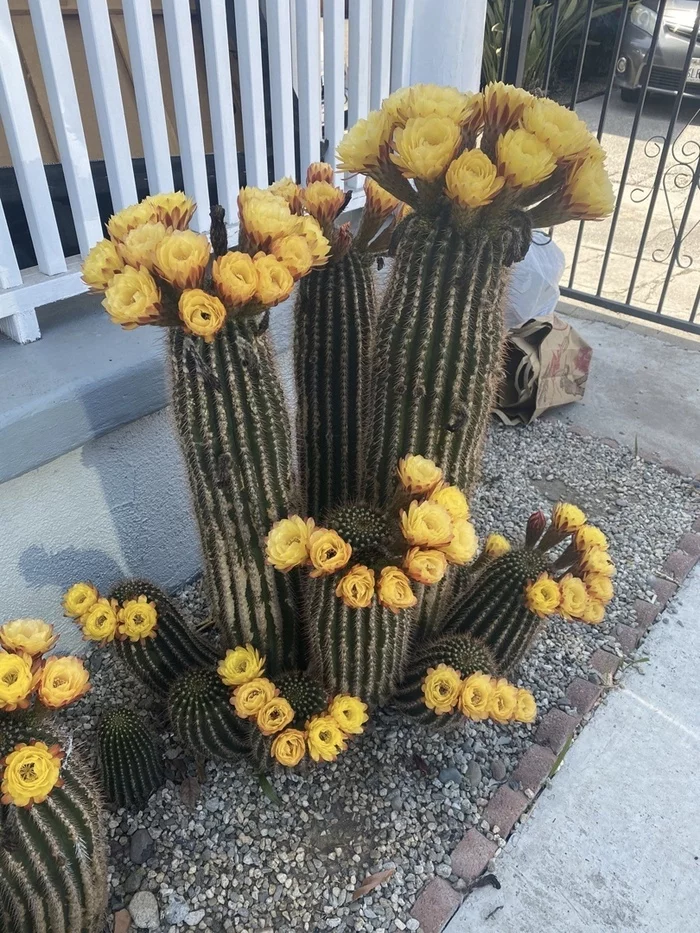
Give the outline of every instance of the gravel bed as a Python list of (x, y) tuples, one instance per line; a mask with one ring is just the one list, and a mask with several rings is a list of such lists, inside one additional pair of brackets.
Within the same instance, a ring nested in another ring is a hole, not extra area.
[[(143, 812), (110, 814), (112, 911), (128, 906), (154, 929), (174, 933), (185, 930), (228, 931), (388, 931), (418, 929), (409, 912), (422, 886), (435, 875), (455, 881), (449, 855), (470, 825), (478, 825), (487, 800), (508, 777), (532, 739), (537, 725), (499, 726), (495, 724), (458, 722), (448, 731), (432, 734), (383, 711), (337, 763), (303, 773), (285, 772), (270, 777), (282, 806), (276, 805), (265, 793), (248, 762), (234, 767), (210, 763), (201, 775), (166, 734), (169, 781)], [(518, 682), (534, 691), (540, 713), (555, 705), (565, 709), (564, 691), (575, 675), (596, 679), (587, 662), (597, 646), (620, 652), (613, 633), (616, 623), (629, 621), (634, 598), (653, 598), (652, 576), (700, 508), (697, 485), (597, 439), (572, 435), (559, 423), (538, 422), (525, 429), (494, 427), (486, 452), (482, 485), (471, 506), (478, 531), (500, 531), (515, 540), (521, 539), (527, 517), (537, 506), (547, 510), (561, 497), (580, 504), (609, 537), (611, 553), (617, 565), (616, 596), (602, 625), (595, 627), (554, 619), (519, 670)], [(91, 654), (94, 690), (66, 716), (89, 744), (101, 704), (138, 701), (140, 708), (150, 708), (161, 733), (167, 728), (165, 716), (118, 667), (108, 651)], [(368, 874), (395, 868), (387, 883), (353, 903), (351, 895)], [(207, 616), (199, 583), (184, 589), (182, 599), (196, 616)]]

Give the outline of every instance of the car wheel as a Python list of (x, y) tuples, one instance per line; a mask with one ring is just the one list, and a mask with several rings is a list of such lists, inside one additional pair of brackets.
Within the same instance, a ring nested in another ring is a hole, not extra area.
[(622, 87), (620, 90), (621, 94), (621, 98), (624, 102), (629, 103), (637, 103), (639, 99), (640, 93), (640, 88), (634, 88), (634, 89)]

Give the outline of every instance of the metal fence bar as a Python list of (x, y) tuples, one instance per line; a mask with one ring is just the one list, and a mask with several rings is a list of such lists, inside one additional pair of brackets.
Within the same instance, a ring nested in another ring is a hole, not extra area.
[(561, 0), (554, 0), (550, 9), (550, 21), (549, 25), (550, 31), (548, 45), (547, 60), (545, 69), (544, 84), (544, 91), (545, 95), (548, 93), (553, 65), (557, 31), (559, 23), (560, 7)]
[(661, 314), (674, 268), (679, 259), (680, 251), (697, 188), (700, 183), (700, 160), (698, 160), (693, 175), (680, 224), (675, 236), (673, 247), (661, 292), (657, 306), (656, 313)]
[(574, 110), (577, 101), (583, 70), (594, 4), (595, 0), (588, 0), (585, 18), (582, 31), (582, 36), (578, 54), (574, 84), (570, 101), (569, 109)]
[(258, 0), (235, 0), (235, 12), (239, 75), (241, 90), (241, 108), (243, 129), (246, 178), (246, 185), (265, 187), (268, 183), (267, 149), (265, 127), (265, 108), (260, 29)]
[(324, 135), (327, 142), (327, 149), (324, 155), (325, 160), (335, 168), (337, 164), (336, 149), (344, 133), (345, 107), (345, 25), (344, 0), (324, 0), (323, 13), (323, 28), (324, 56), (323, 67), (324, 89)]
[(292, 69), (290, 0), (267, 0), (266, 9), (272, 136), (274, 175), (278, 179), (284, 176), (295, 177), (295, 144)]
[(414, 12), (414, 0), (394, 0), (394, 12), (392, 28), (392, 40), (390, 86), (391, 91), (408, 85), (410, 81), (412, 34), (412, 27)]
[[(560, 290), (562, 296), (608, 310), (656, 324), (662, 323), (666, 326), (686, 332), (698, 334), (698, 325), (693, 323), (694, 319), (692, 314), (690, 320), (663, 315), (661, 320), (656, 312), (613, 299), (562, 286)], [(700, 301), (700, 289), (696, 301), (696, 308)]]
[[(505, 83), (517, 85), (521, 85), (523, 78), (529, 41), (533, 0), (520, 0), (512, 6), (508, 32), (508, 39), (506, 49), (506, 56), (503, 77)], [(589, 0), (592, 4), (593, 0)]]
[(383, 99), (388, 96), (390, 88), (393, 0), (373, 0), (372, 7), (371, 62), (370, 109), (379, 109)]
[(296, 0), (296, 25), (299, 110), (299, 141), (301, 172), (305, 173), (307, 166), (312, 162), (319, 161), (321, 152), (321, 83), (320, 60), (320, 13), (319, 0)]

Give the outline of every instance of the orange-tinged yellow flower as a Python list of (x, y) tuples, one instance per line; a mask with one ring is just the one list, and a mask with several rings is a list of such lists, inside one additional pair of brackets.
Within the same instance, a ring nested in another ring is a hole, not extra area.
[(218, 294), (224, 304), (230, 307), (239, 307), (252, 300), (257, 288), (257, 272), (251, 256), (246, 253), (238, 251), (231, 251), (215, 259), (212, 268), (212, 276)]
[(574, 505), (569, 503), (560, 502), (554, 507), (552, 515), (552, 525), (555, 530), (563, 534), (571, 534), (576, 532), (586, 523), (586, 515), (581, 509)]
[(454, 522), (445, 508), (437, 503), (427, 500), (420, 502), (413, 500), (409, 506), (408, 511), (401, 510), (400, 515), (401, 527), (404, 538), (412, 545), (420, 547), (443, 548), (450, 544), (455, 534)]
[(234, 708), (237, 715), (242, 718), (255, 718), (265, 705), (271, 701), (278, 693), (274, 683), (263, 677), (258, 677), (237, 686), (230, 701)]
[(450, 163), (445, 179), (446, 190), (449, 197), (463, 208), (477, 208), (490, 204), (499, 193), (505, 184), (505, 179), (497, 173), (497, 168), (488, 156), (479, 149), (472, 149), (464, 152)]
[(313, 718), (306, 724), (306, 737), (310, 756), (315, 761), (334, 761), (340, 752), (345, 751), (347, 747), (346, 736), (333, 718), (329, 715), (321, 715)]
[(531, 133), (522, 128), (512, 128), (497, 140), (496, 155), (499, 174), (504, 177), (506, 185), (513, 188), (529, 188), (541, 183), (552, 175), (557, 163), (548, 146)]
[(259, 252), (254, 257), (254, 263), (257, 276), (257, 280), (255, 298), (264, 306), (271, 307), (283, 301), (290, 295), (294, 285), (294, 278), (284, 263), (275, 256)]
[(449, 485), (443, 483), (437, 486), (432, 492), (429, 497), (430, 501), (435, 502), (446, 510), (452, 519), (456, 522), (469, 519), (470, 515), (470, 510), (468, 502), (463, 492), (457, 486)]
[(462, 682), (460, 673), (450, 666), (440, 663), (437, 667), (428, 669), (422, 683), (423, 700), (426, 706), (437, 715), (441, 715), (452, 712), (459, 701), (462, 688)]
[(498, 679), (492, 678), (492, 691), (488, 706), (489, 718), (501, 723), (508, 722), (514, 718), (517, 710), (518, 700), (518, 689), (503, 678)]
[(409, 87), (400, 89), (389, 96), (382, 104), (382, 108), (396, 123), (405, 123), (410, 119), (418, 117), (430, 117), (434, 116), (450, 119), (459, 125), (464, 124), (471, 116), (476, 100), (481, 96), (463, 92), (454, 87), (431, 84), (416, 84)]
[(0, 644), (8, 651), (25, 654), (31, 657), (46, 654), (56, 643), (59, 637), (54, 634), (53, 625), (38, 619), (21, 618), (10, 621), (0, 626)]
[(271, 191), (252, 187), (240, 189), (238, 200), (240, 223), (246, 238), (257, 249), (267, 249), (272, 241), (294, 231), (295, 222), (299, 219), (292, 215), (289, 205), (283, 197)]
[(420, 455), (410, 455), (400, 459), (398, 463), (398, 474), (400, 482), (404, 489), (413, 495), (424, 495), (435, 489), (442, 479), (443, 472), (433, 461)]
[(559, 586), (556, 580), (552, 579), (548, 573), (544, 572), (534, 581), (525, 585), (524, 598), (527, 608), (541, 618), (554, 614), (558, 608), (561, 600), (561, 596)]
[(499, 534), (493, 533), (487, 537), (484, 546), (484, 552), (493, 559), (503, 556), (511, 550), (511, 545), (505, 537)]
[(579, 567), (584, 575), (595, 574), (611, 577), (615, 575), (615, 566), (607, 551), (599, 547), (591, 547), (579, 557)]
[(311, 216), (322, 226), (327, 225), (334, 221), (345, 205), (346, 196), (343, 190), (326, 181), (314, 181), (306, 187), (303, 193), (304, 206)]
[(518, 722), (527, 723), (531, 723), (535, 720), (537, 713), (537, 708), (534, 696), (531, 692), (523, 688), (519, 688), (517, 692), (516, 707), (513, 719)]
[(284, 729), (294, 719), (294, 710), (286, 699), (278, 696), (268, 701), (258, 712), (256, 721), (258, 729), (266, 736), (274, 734)]
[(287, 729), (276, 735), (271, 745), (270, 755), (275, 758), (278, 763), (286, 767), (293, 767), (300, 763), (306, 753), (306, 735), (303, 731), (295, 729)]
[(605, 218), (613, 212), (615, 204), (615, 197), (612, 185), (604, 164), (594, 157), (573, 166), (568, 176), (562, 196), (562, 205), (572, 219), (595, 220)]
[(364, 731), (364, 725), (369, 719), (366, 704), (359, 698), (345, 693), (334, 697), (329, 707), (328, 714), (336, 723), (345, 735), (358, 735)]
[(374, 179), (367, 177), (364, 184), (364, 190), (366, 198), (365, 203), (365, 211), (380, 219), (386, 218), (398, 207), (401, 202), (379, 185)]
[(38, 685), (38, 698), (45, 707), (52, 709), (62, 708), (78, 700), (90, 690), (89, 675), (82, 660), (73, 656), (59, 657), (53, 656), (47, 659), (42, 669)]
[(309, 554), (309, 545), (311, 534), (315, 528), (313, 519), (304, 519), (297, 515), (292, 515), (275, 523), (266, 539), (266, 551), (267, 561), (279, 571), (285, 573), (307, 562)]
[(489, 83), (483, 90), (483, 117), (486, 128), (492, 133), (501, 134), (517, 124), (526, 108), (534, 99), (530, 93), (521, 88), (498, 81)]
[(153, 278), (146, 268), (136, 269), (127, 265), (120, 274), (115, 275), (107, 289), (102, 304), (112, 320), (127, 330), (157, 321), (161, 310), (161, 293)]
[(345, 134), (337, 148), (338, 170), (354, 173), (359, 172), (365, 173), (377, 167), (386, 153), (391, 136), (393, 123), (389, 115), (382, 110), (369, 112), (366, 119), (359, 119)]
[(117, 632), (118, 622), (116, 601), (103, 598), (98, 598), (78, 620), (84, 639), (99, 642), (103, 644), (113, 641)]
[(454, 158), (461, 140), (460, 126), (450, 117), (428, 116), (410, 118), (403, 127), (399, 127), (395, 130), (393, 140), (394, 151), (391, 155), (391, 159), (407, 178), (416, 178), (427, 181), (432, 181), (442, 176)]
[(115, 275), (123, 270), (124, 262), (112, 241), (104, 238), (91, 248), (82, 265), (82, 280), (90, 288), (97, 291), (105, 291), (112, 281)]
[(463, 683), (458, 701), (460, 710), (464, 716), (476, 721), (488, 719), (493, 687), (491, 676), (480, 672), (476, 672), (467, 677)]
[(435, 549), (423, 549), (415, 547), (409, 550), (404, 561), (404, 566), (409, 577), (415, 581), (427, 585), (437, 584), (444, 576), (447, 569), (447, 558), (443, 551)]
[(274, 241), (271, 246), (271, 252), (287, 269), (295, 281), (307, 274), (311, 269), (314, 263), (314, 258), (306, 238), (299, 234), (291, 234)]
[(154, 209), (157, 220), (163, 223), (166, 228), (177, 230), (186, 230), (196, 209), (196, 203), (181, 191), (156, 194), (145, 199), (145, 203)]
[(600, 573), (589, 573), (584, 575), (584, 581), (590, 598), (602, 602), (605, 606), (612, 600), (614, 593), (613, 584), (608, 576)]
[(32, 672), (31, 659), (24, 655), (17, 654), (0, 651), (0, 711), (11, 712), (19, 708), (24, 710), (29, 706), (30, 696), (36, 684), (36, 679)]
[(608, 551), (608, 542), (604, 533), (598, 527), (591, 525), (583, 525), (575, 534), (573, 539), (576, 549), (580, 552), (584, 552), (593, 547), (601, 548)]
[(310, 251), (313, 258), (313, 267), (321, 267), (327, 263), (330, 252), (330, 243), (323, 233), (317, 221), (313, 218), (309, 216), (298, 217), (295, 227), (292, 232), (303, 236)]
[(352, 552), (351, 546), (341, 538), (335, 530), (323, 528), (318, 528), (311, 533), (309, 540), (309, 559), (314, 569), (311, 573), (312, 578), (330, 574), (346, 566), (350, 559)]
[(376, 589), (379, 602), (386, 608), (395, 614), (402, 610), (411, 608), (417, 604), (417, 598), (411, 587), (409, 578), (400, 568), (390, 565), (381, 570)]
[(580, 620), (588, 624), (596, 625), (601, 623), (605, 616), (605, 604), (599, 600), (588, 597), (583, 613)]
[(217, 671), (224, 684), (228, 686), (237, 686), (248, 682), (263, 675), (265, 664), (265, 660), (252, 645), (246, 645), (227, 650), (225, 657), (219, 663)]
[(445, 554), (449, 563), (460, 566), (464, 566), (473, 560), (478, 550), (479, 542), (474, 525), (469, 520), (462, 520), (454, 523), (454, 535), (449, 544), (441, 548)]
[(549, 148), (555, 158), (559, 160), (568, 160), (579, 155), (589, 147), (592, 138), (587, 126), (574, 112), (548, 98), (532, 98), (522, 114), (522, 126), (534, 135)]
[(365, 608), (370, 605), (374, 594), (375, 582), (375, 575), (373, 570), (362, 564), (357, 564), (342, 576), (336, 588), (335, 593), (349, 608), (356, 609)]
[(65, 615), (76, 619), (80, 617), (92, 607), (99, 597), (97, 589), (90, 582), (78, 582), (70, 587), (65, 593), (62, 600)]
[(290, 209), (293, 214), (300, 214), (303, 209), (303, 188), (290, 177), (285, 176), (269, 186), (269, 191), (283, 198), (288, 204)]
[(588, 597), (586, 587), (583, 581), (571, 574), (568, 574), (559, 581), (560, 597), (560, 604), (558, 608), (559, 613), (566, 619), (581, 619), (584, 613)]
[(107, 224), (107, 229), (111, 240), (116, 243), (121, 242), (131, 230), (148, 223), (156, 222), (159, 218), (153, 205), (147, 199), (139, 203), (126, 207), (111, 217)]
[(158, 615), (155, 602), (149, 601), (146, 595), (141, 594), (137, 598), (126, 601), (118, 611), (118, 635), (133, 642), (145, 641), (146, 638), (155, 638), (157, 633)]
[(119, 252), (125, 263), (135, 268), (144, 267), (150, 271), (153, 271), (156, 259), (156, 251), (159, 244), (168, 233), (164, 224), (160, 222), (152, 222), (135, 228), (127, 233), (119, 245)]
[(306, 186), (311, 185), (313, 182), (320, 181), (332, 183), (334, 179), (334, 172), (333, 168), (329, 163), (321, 162), (314, 162), (309, 164), (306, 174)]
[(26, 808), (43, 803), (54, 789), (61, 786), (60, 771), (63, 753), (58, 745), (50, 747), (43, 742), (32, 740), (29, 744), (21, 743), (16, 745), (13, 751), (2, 760), (2, 775), (0, 787), (2, 804)]
[(226, 319), (226, 308), (218, 297), (211, 295), (199, 288), (189, 288), (184, 290), (180, 296), (178, 304), (178, 312), (186, 333), (202, 338), (207, 343), (211, 343), (224, 326)]
[(190, 230), (176, 231), (170, 233), (160, 241), (156, 248), (155, 271), (160, 276), (178, 289), (195, 288), (201, 283), (210, 258), (210, 245), (206, 236)]

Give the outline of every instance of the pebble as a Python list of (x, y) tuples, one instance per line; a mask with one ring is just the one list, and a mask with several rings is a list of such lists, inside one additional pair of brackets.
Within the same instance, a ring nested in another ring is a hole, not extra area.
[(158, 930), (160, 926), (160, 918), (158, 904), (155, 895), (149, 891), (140, 891), (135, 894), (131, 900), (128, 909), (134, 924), (137, 928), (148, 930)]
[(471, 760), (467, 766), (466, 773), (466, 777), (471, 787), (478, 787), (482, 780), (482, 771), (480, 766), (475, 760)]
[(172, 925), (178, 925), (185, 922), (191, 911), (190, 906), (184, 898), (177, 894), (172, 894), (164, 913), (164, 918), (166, 922)]
[(439, 773), (438, 778), (441, 783), (445, 785), (452, 783), (459, 785), (463, 782), (463, 774), (455, 767), (442, 769)]
[(501, 781), (505, 779), (507, 771), (506, 766), (501, 759), (495, 759), (491, 764), (491, 773), (494, 780)]
[(154, 841), (151, 835), (147, 829), (137, 829), (131, 837), (130, 846), (130, 856), (131, 862), (137, 865), (142, 865), (148, 861), (152, 856), (154, 851)]

